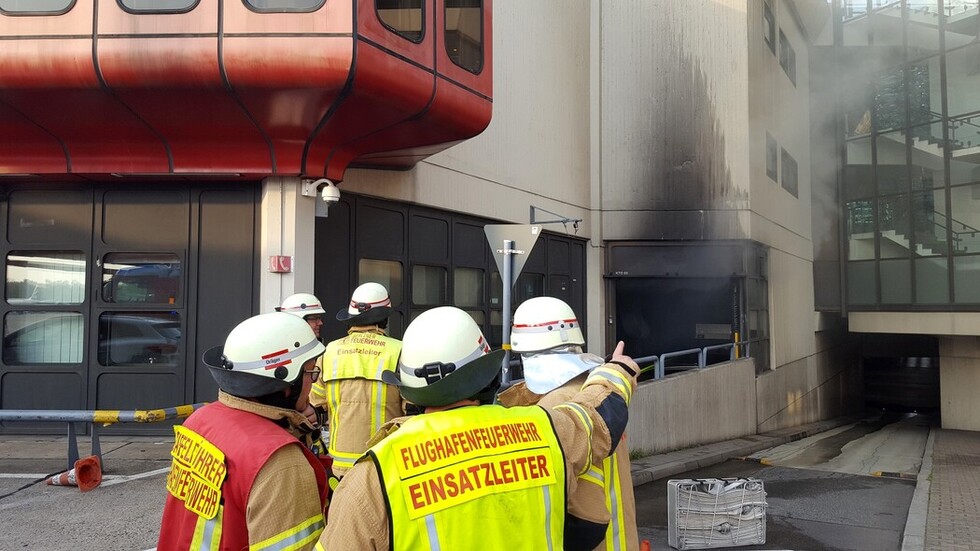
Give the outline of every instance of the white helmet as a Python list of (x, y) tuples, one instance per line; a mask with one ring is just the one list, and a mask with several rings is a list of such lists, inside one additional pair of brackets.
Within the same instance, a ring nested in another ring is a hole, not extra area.
[(253, 316), (240, 323), (228, 334), (224, 346), (215, 347), (205, 352), (203, 359), (221, 389), (230, 394), (241, 397), (252, 398), (274, 393), (290, 386), (302, 375), (302, 367), (305, 362), (322, 354), (326, 348), (315, 336), (308, 323), (296, 316), (277, 312)]
[(313, 314), (324, 314), (325, 312), (319, 300), (315, 295), (307, 293), (297, 293), (288, 297), (283, 301), (282, 305), (276, 308), (276, 312), (283, 312), (291, 314), (301, 318), (305, 318), (305, 316)]
[(381, 377), (387, 383), (399, 386), (399, 390), (405, 399), (420, 406), (444, 406), (463, 399), (477, 397), (482, 401), (491, 402), (501, 368), (504, 350), (492, 352), (480, 329), (471, 317), (464, 311), (451, 306), (442, 306), (425, 311), (409, 324), (404, 333), (397, 372), (384, 372)]
[(538, 394), (546, 394), (579, 375), (604, 362), (597, 356), (581, 353), (581, 347), (585, 342), (580, 326), (572, 309), (562, 300), (551, 297), (537, 297), (524, 301), (515, 312), (511, 338), (513, 350), (521, 354), (525, 383), (528, 389)]
[(520, 353), (542, 351), (560, 346), (575, 345), (583, 346), (586, 342), (575, 314), (567, 303), (559, 299), (551, 297), (536, 297), (524, 301), (515, 311), (511, 336), (512, 350)]
[(348, 307), (340, 310), (337, 314), (336, 319), (351, 326), (362, 325), (372, 325), (377, 324), (388, 318), (391, 312), (391, 304), (388, 292), (383, 285), (373, 282), (368, 282), (357, 287), (352, 294), (351, 300)]

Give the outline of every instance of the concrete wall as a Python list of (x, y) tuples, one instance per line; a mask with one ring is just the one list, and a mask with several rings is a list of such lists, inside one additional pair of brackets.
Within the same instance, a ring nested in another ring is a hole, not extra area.
[(719, 0), (711, 2), (679, 2), (671, 0), (630, 0), (601, 3), (601, 20), (601, 181), (602, 235), (604, 239), (729, 239), (746, 237), (749, 174), (746, 0)]
[(947, 429), (980, 431), (980, 402), (976, 395), (976, 389), (980, 387), (980, 337), (939, 337), (940, 355), (940, 391), (942, 428)]
[[(664, 379), (640, 383), (631, 401), (628, 434), (629, 449), (646, 455), (665, 452), (814, 422), (863, 411), (863, 380), (853, 342), (838, 324), (831, 321), (817, 323), (827, 328), (817, 333), (815, 354), (756, 377), (754, 359), (747, 359), (719, 364), (670, 376)], [(976, 340), (971, 351), (980, 359), (980, 340)], [(974, 376), (980, 379), (980, 368), (974, 370)]]
[(754, 407), (756, 400), (755, 365), (753, 360), (747, 359), (717, 365), (670, 376), (664, 379), (640, 383), (632, 398), (627, 438), (630, 450), (642, 451), (646, 454), (660, 453), (743, 436), (756, 433), (756, 411)]
[(817, 333), (815, 341), (817, 350), (814, 354), (782, 366), (778, 369), (761, 375), (757, 379), (757, 412), (759, 433), (791, 427), (858, 412), (863, 408), (863, 378), (854, 349), (839, 329)]

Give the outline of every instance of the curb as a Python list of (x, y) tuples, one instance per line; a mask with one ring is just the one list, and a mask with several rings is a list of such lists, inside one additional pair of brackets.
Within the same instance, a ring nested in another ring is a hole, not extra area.
[(932, 463), (936, 430), (931, 428), (926, 444), (920, 469), (908, 514), (903, 537), (901, 551), (923, 551), (925, 547), (925, 540), (927, 519), (929, 504), (929, 495), (931, 487), (930, 479), (933, 467)]
[[(855, 417), (841, 417), (835, 419), (820, 421), (788, 429), (783, 429), (705, 445), (653, 455), (637, 459), (632, 462), (632, 480), (635, 487), (678, 474), (711, 466), (732, 459), (756, 461), (747, 457), (759, 451), (806, 438), (855, 421)], [(758, 462), (765, 465), (764, 458)]]

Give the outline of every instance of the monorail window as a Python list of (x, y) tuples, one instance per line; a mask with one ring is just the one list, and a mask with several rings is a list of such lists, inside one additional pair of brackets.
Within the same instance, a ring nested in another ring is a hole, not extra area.
[(76, 0), (0, 0), (0, 12), (25, 15), (30, 14), (42, 14), (47, 15), (64, 13), (70, 10)]
[(13, 251), (7, 255), (6, 266), (6, 297), (10, 305), (36, 304), (81, 304), (84, 300), (84, 288), (86, 269), (85, 257), (81, 251)]
[(162, 253), (112, 253), (105, 256), (103, 264), (102, 292), (103, 300), (110, 303), (176, 304), (181, 277), (181, 263), (177, 255)]
[(265, 12), (310, 12), (315, 11), (324, 5), (325, 0), (244, 0), (245, 4), (250, 8), (256, 11)]
[(84, 324), (82, 314), (77, 312), (10, 311), (4, 318), (4, 336), (2, 354), (3, 362), (7, 365), (50, 364), (77, 364), (83, 362), (83, 332)]
[(423, 27), (424, 15), (422, 5), (422, 0), (376, 0), (375, 5), (379, 20), (391, 31), (413, 42), (420, 42), (423, 36)]
[(124, 10), (132, 12), (173, 13), (182, 13), (190, 11), (198, 4), (200, 0), (117, 0)]
[(478, 73), (482, 70), (483, 60), (483, 0), (445, 0), (445, 40), (448, 56), (454, 63), (470, 72)]

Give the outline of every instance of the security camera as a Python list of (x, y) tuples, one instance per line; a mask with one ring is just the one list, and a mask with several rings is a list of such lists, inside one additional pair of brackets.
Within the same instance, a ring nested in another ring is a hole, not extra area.
[(340, 189), (331, 181), (323, 178), (320, 182), (324, 184), (321, 190), (321, 198), (328, 206), (339, 202), (340, 198)]

